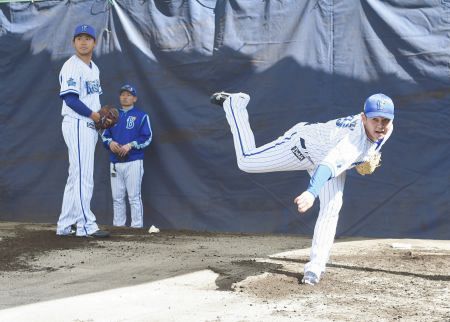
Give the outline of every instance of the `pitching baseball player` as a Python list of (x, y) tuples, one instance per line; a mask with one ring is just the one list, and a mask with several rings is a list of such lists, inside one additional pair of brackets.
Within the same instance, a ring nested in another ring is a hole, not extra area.
[(141, 110), (134, 106), (137, 100), (137, 95), (135, 87), (128, 85), (121, 86), (119, 99), (122, 107), (119, 113), (119, 120), (117, 124), (103, 133), (102, 138), (105, 147), (110, 150), (110, 162), (111, 184), (114, 214), (113, 223), (114, 226), (125, 226), (126, 220), (126, 208), (125, 197), (127, 193), (131, 211), (131, 227), (136, 228), (143, 227), (143, 208), (141, 196), (141, 186), (144, 170), (143, 166), (144, 150), (151, 143), (152, 137), (152, 133), (149, 116)]
[(63, 236), (70, 235), (75, 233), (70, 227), (76, 223), (76, 236), (108, 237), (109, 233), (98, 229), (96, 219), (90, 208), (90, 203), (93, 191), (93, 185), (94, 152), (98, 137), (94, 122), (100, 121), (100, 116), (97, 112), (100, 108), (100, 102), (99, 97), (102, 93), (99, 76), (99, 70), (92, 60), (93, 51), (96, 44), (96, 35), (93, 27), (84, 24), (76, 27), (73, 37), (73, 43), (76, 53), (66, 61), (59, 74), (60, 87), (60, 96), (63, 100), (62, 111), (63, 120), (62, 125), (62, 131), (65, 142), (68, 148), (69, 158), (69, 174), (63, 197), (62, 210), (58, 220), (56, 234)]
[(320, 197), (320, 211), (315, 227), (309, 262), (305, 265), (302, 283), (313, 285), (317, 284), (325, 270), (335, 235), (338, 218), (341, 207), (346, 174), (346, 170), (372, 161), (393, 132), (394, 105), (391, 99), (383, 94), (372, 95), (366, 100), (363, 113), (329, 121), (325, 123), (298, 123), (281, 137), (260, 147), (256, 147), (254, 136), (250, 126), (246, 107), (250, 99), (249, 95), (242, 93), (231, 94), (222, 92), (211, 95), (211, 102), (223, 106), (233, 137), (238, 166), (241, 170), (251, 173), (282, 171), (307, 170), (311, 177), (308, 188), (294, 200), (300, 213), (306, 212), (313, 205), (315, 198)]

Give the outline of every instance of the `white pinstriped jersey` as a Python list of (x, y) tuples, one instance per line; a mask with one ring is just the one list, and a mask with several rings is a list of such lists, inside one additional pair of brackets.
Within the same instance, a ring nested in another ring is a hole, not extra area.
[[(99, 96), (102, 94), (99, 75), (99, 69), (92, 60), (90, 67), (74, 54), (71, 58), (66, 61), (61, 70), (59, 77), (61, 89), (60, 90), (60, 96), (70, 93), (77, 94), (82, 102), (90, 109), (94, 112), (96, 112), (101, 108)], [(90, 119), (79, 114), (66, 105), (63, 99), (62, 111), (62, 115), (84, 120), (87, 121), (91, 121)]]
[(372, 142), (367, 136), (362, 121), (361, 114), (350, 116), (329, 121), (325, 123), (305, 124), (301, 130), (300, 137), (303, 138), (306, 146), (306, 152), (308, 152), (312, 162), (316, 165), (322, 164), (327, 166), (331, 169), (333, 177), (336, 177), (344, 171), (353, 167), (358, 164), (368, 160), (370, 156), (379, 151), (392, 133), (393, 126), (386, 135), (384, 139), (377, 142)]

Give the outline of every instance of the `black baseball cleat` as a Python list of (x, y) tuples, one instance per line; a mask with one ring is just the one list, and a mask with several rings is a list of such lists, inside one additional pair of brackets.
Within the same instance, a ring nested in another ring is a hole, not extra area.
[(110, 236), (110, 233), (106, 231), (100, 230), (95, 231), (94, 233), (87, 235), (87, 237), (100, 238), (106, 238)]
[(224, 101), (228, 98), (231, 94), (224, 92), (216, 92), (218, 93), (214, 93), (210, 98), (210, 102), (217, 105), (222, 106)]

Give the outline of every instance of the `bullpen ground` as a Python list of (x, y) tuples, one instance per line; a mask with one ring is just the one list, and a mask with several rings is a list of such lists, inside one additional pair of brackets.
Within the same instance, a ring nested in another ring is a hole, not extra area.
[(106, 240), (55, 236), (54, 225), (7, 223), (0, 224), (0, 321), (246, 321), (450, 321), (450, 241), (366, 239), (338, 239), (333, 247), (331, 262), (322, 282), (315, 287), (300, 284), (303, 265), (307, 261), (310, 238), (290, 235), (256, 235), (177, 231), (163, 231), (152, 235), (143, 229), (125, 229), (110, 228), (113, 236)]

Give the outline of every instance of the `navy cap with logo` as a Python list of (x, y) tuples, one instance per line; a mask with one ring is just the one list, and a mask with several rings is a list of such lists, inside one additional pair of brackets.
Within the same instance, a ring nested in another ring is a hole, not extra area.
[(123, 93), (121, 92), (126, 91), (130, 93), (134, 96), (138, 96), (137, 95), (136, 89), (132, 86), (128, 84), (121, 86), (120, 93)]
[(85, 24), (81, 24), (83, 25), (78, 25), (75, 29), (73, 37), (75, 38), (76, 37), (81, 34), (86, 34), (90, 36), (95, 39), (96, 39), (96, 35), (95, 30), (92, 26)]
[(387, 118), (393, 120), (394, 118), (394, 104), (391, 98), (383, 94), (379, 93), (380, 94), (375, 94), (370, 96), (365, 102), (364, 107), (364, 112), (366, 116), (370, 118), (381, 117)]

